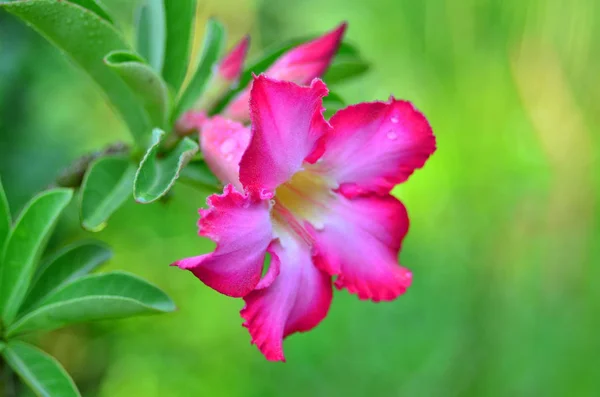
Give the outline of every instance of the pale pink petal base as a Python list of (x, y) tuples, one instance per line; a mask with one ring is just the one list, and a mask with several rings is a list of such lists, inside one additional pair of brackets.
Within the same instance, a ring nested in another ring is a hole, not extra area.
[(290, 237), (283, 242), (284, 246), (278, 241), (273, 243), (270, 249), (272, 255), (271, 268), (275, 267), (277, 276), (268, 287), (263, 286), (244, 297), (246, 305), (240, 314), (245, 321), (243, 325), (248, 328), (252, 338), (251, 342), (256, 345), (269, 361), (285, 361), (283, 349), (283, 339), (292, 333), (308, 331), (320, 323), (325, 317), (329, 309), (332, 297), (331, 277), (313, 266), (310, 249), (305, 243)]
[(406, 269), (398, 265), (398, 254), (402, 241), (408, 230), (408, 218), (404, 205), (392, 196), (381, 197), (377, 196), (357, 197), (351, 200), (339, 195), (335, 203), (331, 203), (331, 212), (325, 220), (323, 230), (317, 230), (309, 225), (306, 226), (315, 241), (315, 262), (317, 266), (332, 275), (338, 275), (335, 284), (338, 288), (346, 288), (361, 299), (370, 299), (374, 301), (392, 300), (404, 293), (411, 284), (412, 274)]
[(202, 131), (200, 138), (201, 149), (206, 162), (215, 175), (225, 184), (232, 184), (239, 192), (243, 192), (243, 188), (239, 180), (239, 163), (249, 143), (251, 133), (250, 128), (246, 127), (239, 123), (219, 116), (214, 116), (203, 124)]
[(224, 110), (223, 109), (222, 115), (230, 119), (238, 121), (244, 123), (248, 123), (250, 120), (250, 107), (249, 103), (250, 99), (250, 86), (239, 93), (232, 99)]
[(177, 261), (173, 265), (189, 270), (205, 284), (223, 294), (234, 297), (240, 297), (244, 296), (254, 289), (260, 280), (266, 251), (273, 237), (269, 213), (268, 202), (256, 201), (235, 191), (232, 185), (226, 185), (223, 195), (212, 195), (207, 200), (209, 209), (200, 210), (201, 218), (199, 222), (199, 235), (212, 238), (218, 245), (213, 253), (184, 259)]

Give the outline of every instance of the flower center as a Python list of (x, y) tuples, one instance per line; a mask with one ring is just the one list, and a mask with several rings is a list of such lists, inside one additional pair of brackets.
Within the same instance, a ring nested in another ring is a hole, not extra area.
[(302, 224), (306, 221), (310, 222), (317, 229), (321, 228), (323, 223), (323, 217), (327, 209), (328, 201), (334, 197), (332, 192), (333, 184), (322, 176), (308, 169), (303, 169), (293, 175), (291, 179), (276, 189), (274, 199), (275, 203), (272, 212), (272, 219), (281, 226), (286, 226), (292, 229), (299, 236), (307, 240), (307, 235)]

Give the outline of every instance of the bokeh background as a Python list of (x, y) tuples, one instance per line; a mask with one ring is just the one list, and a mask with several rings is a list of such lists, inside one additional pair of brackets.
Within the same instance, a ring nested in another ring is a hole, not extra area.
[[(205, 193), (178, 184), (169, 202), (145, 206), (131, 201), (113, 217), (107, 229), (95, 235), (78, 229), (76, 205), (63, 217), (50, 251), (79, 238), (96, 238), (112, 244), (116, 256), (105, 269), (123, 269), (141, 275), (164, 288), (180, 307), (174, 314), (73, 327), (41, 337), (40, 344), (59, 358), (78, 383), (84, 396), (120, 397), (147, 396), (600, 396), (600, 251), (598, 133), (600, 122), (600, 3), (596, 0), (561, 1), (511, 0), (302, 0), (201, 0), (198, 25), (214, 14), (228, 26), (230, 44), (247, 32), (252, 32), (252, 54), (282, 39), (320, 33), (347, 19), (347, 37), (373, 65), (369, 73), (335, 89), (350, 103), (386, 98), (391, 94), (410, 100), (427, 115), (438, 138), (438, 150), (426, 166), (393, 192), (408, 205), (412, 226), (399, 259), (414, 272), (414, 283), (408, 294), (394, 302), (374, 304), (337, 290), (328, 318), (312, 332), (292, 336), (285, 342), (287, 364), (267, 362), (252, 345), (238, 313), (244, 302), (224, 297), (204, 286), (190, 274), (168, 266), (174, 259), (207, 251), (211, 245), (196, 235), (196, 209), (204, 204)], [(61, 169), (77, 157), (116, 140), (128, 140), (127, 132), (89, 79), (43, 39), (12, 16), (0, 12), (0, 172), (14, 213), (30, 196), (51, 183)], [(105, 0), (117, 8), (123, 0)]]

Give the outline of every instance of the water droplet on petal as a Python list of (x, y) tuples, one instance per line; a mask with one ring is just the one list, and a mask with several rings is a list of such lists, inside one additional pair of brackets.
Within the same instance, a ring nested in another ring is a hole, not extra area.
[(387, 138), (390, 140), (394, 140), (397, 139), (398, 135), (394, 132), (393, 131), (389, 131), (387, 134)]
[(220, 149), (220, 150), (222, 154), (226, 154), (230, 153), (235, 149), (236, 145), (236, 144), (235, 140), (231, 139), (227, 139), (221, 144)]
[(395, 116), (392, 116), (390, 119), (391, 122), (395, 124), (399, 122), (399, 118)]

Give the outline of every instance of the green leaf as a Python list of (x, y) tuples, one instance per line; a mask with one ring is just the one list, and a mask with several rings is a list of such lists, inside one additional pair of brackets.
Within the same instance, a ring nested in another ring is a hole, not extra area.
[(204, 161), (193, 161), (181, 170), (180, 180), (194, 186), (213, 191), (222, 191), (222, 185)]
[(36, 268), (37, 261), (54, 226), (60, 214), (72, 198), (72, 189), (56, 189), (41, 193), (33, 198), (27, 205), (19, 217), (6, 242), (1, 262), (0, 275), (0, 307), (2, 307), (2, 318), (5, 324), (10, 324), (16, 315), (29, 287)]
[(108, 22), (113, 23), (113, 19), (108, 13), (104, 5), (101, 4), (94, 0), (69, 0), (69, 2), (76, 4), (91, 11)]
[(25, 384), (39, 396), (48, 397), (75, 397), (80, 396), (80, 394), (71, 378), (61, 365), (52, 357), (46, 353), (31, 345), (20, 341), (10, 341), (2, 352), (2, 355), (11, 368), (16, 372)]
[(345, 102), (337, 93), (330, 91), (327, 96), (323, 100), (323, 106), (325, 109), (324, 115), (327, 119), (331, 117), (336, 112), (342, 108), (346, 106)]
[(323, 99), (323, 104), (326, 109), (333, 108), (339, 109), (345, 106), (345, 102), (341, 97), (341, 96), (336, 93), (332, 91), (329, 91), (328, 95)]
[(91, 164), (87, 172), (83, 181), (80, 193), (80, 216), (83, 228), (92, 231), (100, 231), (105, 227), (107, 219), (120, 207), (131, 194), (135, 172), (135, 166), (128, 157), (114, 156), (108, 156), (99, 158)]
[(357, 77), (367, 72), (369, 68), (369, 64), (360, 59), (342, 59), (338, 60), (335, 60), (323, 77), (323, 80), (328, 84), (336, 84), (348, 79)]
[[(0, 256), (1, 258), (2, 249), (8, 235), (10, 231), (12, 220), (10, 210), (4, 190), (1, 179), (0, 180)], [(1, 267), (1, 261), (0, 264)]]
[[(146, 0), (146, 3), (140, 8), (136, 35), (138, 52), (144, 57), (156, 72), (160, 73), (162, 69), (165, 49), (165, 9), (163, 5), (163, 0)], [(175, 0), (176, 2), (182, 0)]]
[(339, 57), (348, 57), (361, 58), (359, 51), (354, 45), (345, 41), (343, 41), (340, 45), (340, 46), (336, 54), (336, 58)]
[(157, 287), (133, 275), (120, 272), (112, 272), (103, 274), (90, 275), (71, 282), (45, 299), (38, 307), (21, 317), (7, 329), (7, 336), (12, 336), (36, 330), (50, 330), (76, 323), (100, 320), (125, 318), (136, 315), (175, 311), (175, 305), (168, 296)]
[(87, 274), (112, 257), (112, 253), (108, 247), (103, 244), (95, 242), (80, 242), (67, 246), (47, 261), (41, 268), (34, 282), (20, 311), (22, 313), (28, 312), (31, 308), (67, 284)]
[(164, 61), (162, 73), (163, 77), (168, 84), (173, 88), (174, 92), (178, 93), (186, 75), (189, 63), (193, 33), (193, 27), (196, 5), (196, 0), (165, 0), (164, 4), (166, 19), (166, 43)]
[(168, 88), (163, 80), (144, 60), (134, 53), (126, 51), (113, 51), (105, 57), (106, 64), (116, 72), (137, 96), (139, 102), (143, 105), (150, 119), (155, 127), (166, 128), (170, 106), (170, 100)]
[(66, 1), (42, 0), (27, 0), (0, 4), (0, 7), (24, 20), (49, 41), (68, 55), (93, 78), (108, 97), (109, 101), (120, 113), (137, 142), (141, 146), (146, 147), (150, 137), (151, 128), (150, 121), (143, 107), (138, 101), (133, 93), (120, 77), (104, 64), (103, 59), (105, 55), (114, 50), (132, 50), (112, 25), (92, 12), (79, 6)]
[(206, 26), (202, 52), (199, 64), (190, 82), (179, 98), (175, 110), (173, 114), (172, 121), (177, 119), (181, 114), (193, 107), (196, 101), (201, 97), (212, 74), (212, 70), (224, 48), (225, 40), (225, 30), (222, 24), (213, 19), (209, 19)]
[(153, 143), (146, 153), (140, 164), (135, 177), (134, 184), (134, 196), (136, 200), (141, 203), (149, 203), (159, 199), (169, 191), (179, 176), (181, 169), (185, 166), (198, 150), (198, 144), (189, 138), (184, 138), (179, 142), (175, 148), (163, 157), (159, 159), (159, 154), (160, 144), (165, 134), (162, 130), (155, 129), (153, 133)]
[(105, 7), (114, 20), (115, 24), (125, 37), (129, 38), (134, 36), (134, 22), (136, 11), (140, 5), (141, 0), (96, 0), (101, 2)]

